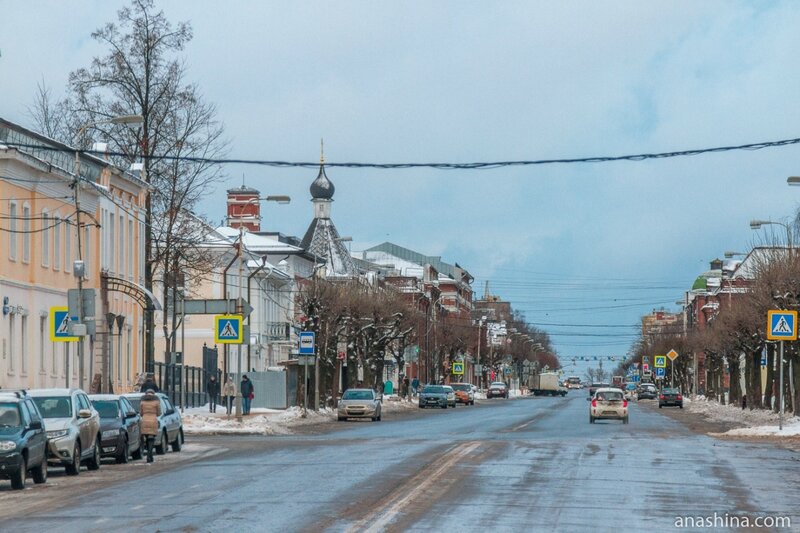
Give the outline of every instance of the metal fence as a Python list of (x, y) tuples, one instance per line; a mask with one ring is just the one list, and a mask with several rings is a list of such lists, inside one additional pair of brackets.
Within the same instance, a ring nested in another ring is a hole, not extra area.
[[(206, 392), (206, 385), (212, 373), (199, 367), (185, 366), (178, 364), (153, 362), (152, 372), (156, 383), (161, 391), (169, 396), (173, 404), (182, 407), (200, 407), (209, 402)], [(217, 382), (222, 384), (222, 374), (221, 370), (216, 370)]]
[[(254, 398), (251, 404), (252, 408), (286, 409), (290, 405), (295, 405), (287, 396), (287, 372), (283, 371), (266, 371), (262, 372), (249, 372), (245, 374), (252, 383), (254, 388)], [(238, 392), (238, 385), (241, 381), (239, 375), (231, 373), (237, 385)]]

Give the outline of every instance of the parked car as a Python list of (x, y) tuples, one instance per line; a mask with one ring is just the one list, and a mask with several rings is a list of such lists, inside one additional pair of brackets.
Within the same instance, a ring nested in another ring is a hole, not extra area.
[(447, 385), (442, 385), (447, 395), (447, 403), (449, 407), (455, 408), (457, 404), (456, 400), (455, 391), (451, 386)]
[(141, 459), (143, 454), (141, 431), (141, 417), (128, 399), (120, 395), (106, 394), (89, 395), (90, 400), (100, 416), (102, 457), (114, 457), (117, 463), (127, 463), (129, 458)]
[(68, 475), (79, 475), (81, 464), (85, 464), (89, 470), (98, 470), (101, 464), (100, 418), (84, 391), (76, 388), (55, 388), (51, 389), (33, 389), (29, 393), (38, 407), (46, 426), (48, 441), (48, 464), (63, 465)]
[(450, 385), (454, 390), (456, 397), (456, 401), (468, 405), (474, 405), (475, 399), (474, 386), (468, 383), (454, 383)]
[(617, 388), (607, 387), (602, 388), (598, 388), (591, 400), (589, 417), (590, 423), (594, 423), (598, 419), (618, 419), (622, 420), (623, 424), (628, 424), (629, 419), (628, 410), (628, 401), (624, 398), (623, 391)]
[(637, 393), (637, 400), (648, 399), (656, 399), (658, 396), (658, 392), (654, 384), (648, 383), (644, 383), (639, 386)]
[(381, 421), (381, 400), (374, 390), (366, 388), (360, 389), (349, 389), (344, 392), (341, 399), (338, 404), (337, 413), (337, 417), (338, 421), (344, 421), (350, 418), (371, 418), (372, 421)]
[(679, 389), (675, 388), (663, 388), (659, 396), (659, 408), (666, 406), (677, 406), (682, 409), (683, 407), (683, 400), (682, 395)]
[[(166, 453), (169, 444), (171, 445), (173, 453), (181, 451), (182, 445), (185, 441), (182, 425), (182, 420), (180, 412), (175, 408), (167, 395), (159, 392), (155, 394), (159, 398), (161, 410), (161, 414), (158, 418), (159, 426), (159, 436), (156, 440), (155, 450), (158, 455), (162, 455)], [(131, 393), (122, 395), (129, 401), (139, 415), (140, 413), (140, 402), (145, 393)]]
[(0, 391), (0, 478), (10, 479), (13, 490), (24, 489), (26, 478), (29, 471), (32, 475), (34, 482), (38, 484), (45, 483), (47, 479), (47, 436), (41, 415), (35, 403), (25, 391)]
[(492, 382), (486, 392), (487, 398), (499, 397), (508, 398), (508, 388), (504, 382)]
[(448, 405), (447, 393), (442, 385), (425, 385), (419, 395), (419, 402), (418, 404), (419, 408), (434, 407), (439, 407), (446, 409)]

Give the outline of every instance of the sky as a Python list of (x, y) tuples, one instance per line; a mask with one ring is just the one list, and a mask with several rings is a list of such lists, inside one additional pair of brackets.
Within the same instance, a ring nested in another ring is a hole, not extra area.
[[(173, 22), (189, 20), (195, 34), (182, 56), (188, 68), (187, 80), (198, 83), (205, 98), (216, 105), (235, 158), (301, 161), (317, 161), (322, 137), (330, 162), (462, 162), (619, 155), (722, 146), (800, 137), (800, 70), (794, 68), (800, 43), (800, 2), (581, 2), (269, 2), (234, 0), (224, 2), (174, 0), (158, 3)], [(753, 218), (787, 221), (797, 209), (800, 191), (786, 186), (786, 176), (800, 174), (800, 146), (646, 161), (538, 166), (479, 170), (392, 170), (328, 168), (327, 174), (336, 186), (332, 217), (341, 235), (352, 236), (355, 252), (387, 240), (467, 268), (476, 278), (474, 290), (482, 296), (487, 279), (491, 293), (509, 301), (533, 324), (548, 332), (563, 361), (577, 355), (624, 355), (631, 347), (642, 314), (661, 308), (674, 311), (696, 277), (727, 250), (747, 251), (759, 237), (747, 224)], [(26, 109), (42, 80), (58, 94), (65, 87), (68, 74), (105, 51), (89, 37), (92, 31), (115, 18), (124, 2), (87, 0), (80, 2), (0, 0), (0, 117), (30, 125)], [(211, 220), (222, 220), (225, 207), (222, 190), (245, 182), (266, 194), (292, 196), (291, 205), (264, 204), (264, 229), (302, 236), (313, 216), (308, 189), (316, 170), (226, 166), (226, 181), (199, 206)]]

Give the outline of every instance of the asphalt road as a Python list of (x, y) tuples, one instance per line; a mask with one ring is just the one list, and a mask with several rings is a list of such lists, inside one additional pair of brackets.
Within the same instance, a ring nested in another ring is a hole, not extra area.
[(130, 531), (466, 531), (660, 531), (673, 529), (679, 517), (742, 517), (789, 516), (796, 531), (800, 525), (800, 453), (765, 443), (719, 440), (695, 432), (656, 409), (632, 405), (629, 426), (611, 420), (589, 425), (586, 391), (573, 391), (568, 397), (484, 401), (479, 406), (384, 416), (384, 422), (331, 423), (316, 434), (279, 437), (188, 437), (184, 451), (159, 457), (155, 464), (106, 465), (98, 472), (84, 472), (76, 479), (60, 475), (53, 468), (46, 486), (29, 486), (22, 492), (9, 491), (7, 482), (0, 482), (0, 531)]

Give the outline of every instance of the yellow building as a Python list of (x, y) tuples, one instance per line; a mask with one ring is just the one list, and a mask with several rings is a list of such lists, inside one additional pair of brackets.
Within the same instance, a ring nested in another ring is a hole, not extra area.
[(144, 204), (148, 190), (145, 182), (100, 158), (82, 154), (80, 166), (80, 244), (86, 272), (83, 287), (95, 289), (94, 308), (94, 327), (82, 341), (85, 354), (81, 362), (77, 342), (52, 341), (50, 316), (52, 307), (68, 305), (67, 291), (79, 285), (73, 271), (74, 260), (78, 259), (78, 228), (74, 196), (75, 174), (75, 156), (71, 148), (0, 118), (0, 295), (3, 305), (0, 320), (0, 386), (4, 388), (23, 387), (80, 386), (88, 391), (129, 390), (142, 369), (143, 307), (154, 304), (151, 296), (141, 288), (144, 272)]

